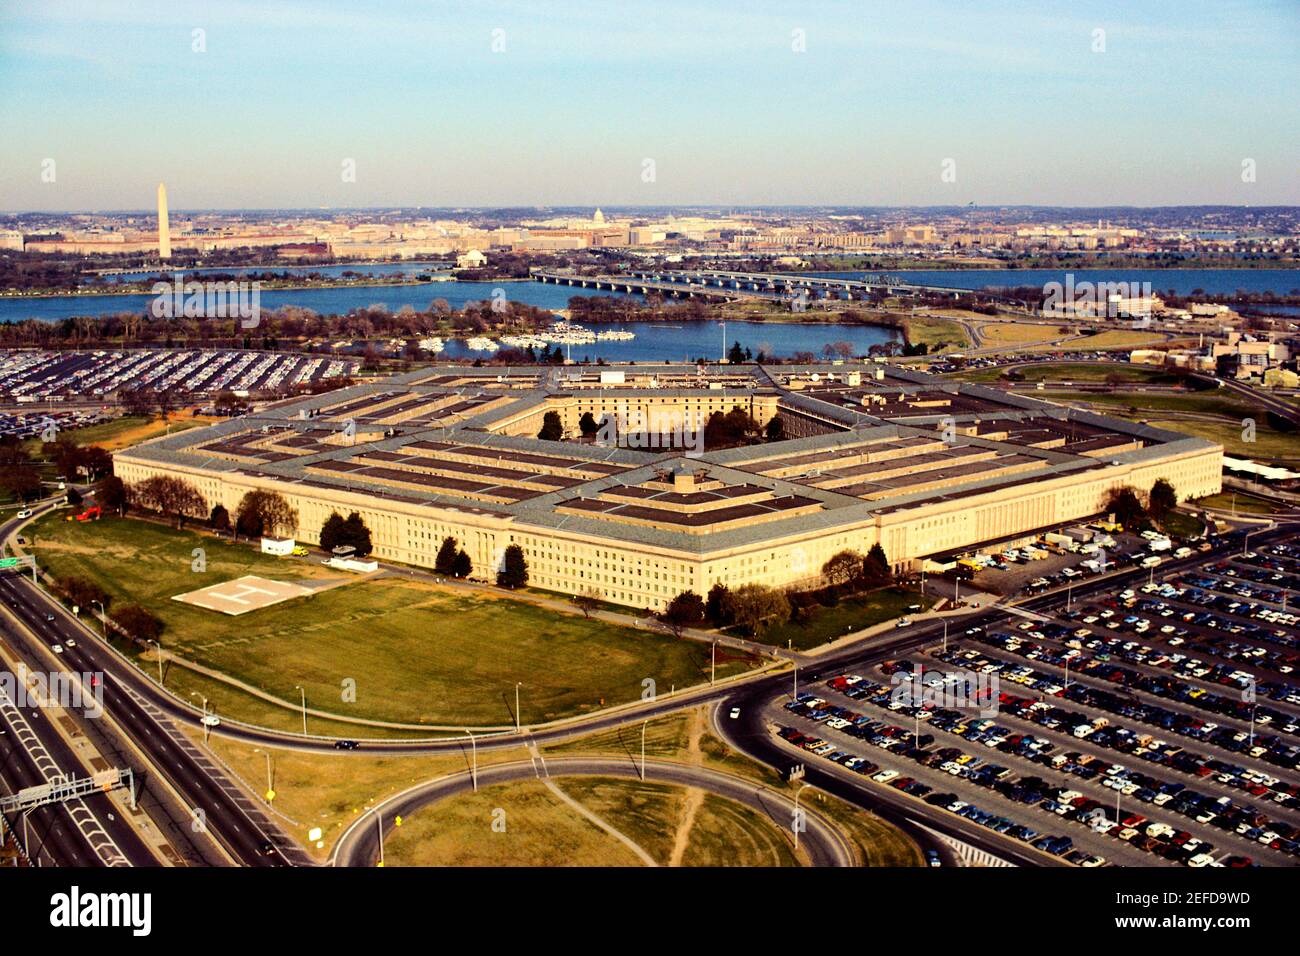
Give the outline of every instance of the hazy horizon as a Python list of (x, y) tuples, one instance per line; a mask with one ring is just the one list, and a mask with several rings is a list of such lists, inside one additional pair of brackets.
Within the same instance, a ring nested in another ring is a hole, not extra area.
[(1001, 207), (1300, 206), (1300, 128), (1293, 91), (1300, 86), (1300, 5), (1286, 2), (1101, 2), (1085, 13), (1065, 2), (964, 4), (932, 0), (902, 6), (829, 0), (804, 7), (768, 2), (602, 4), (576, 0), (542, 6), (513, 2), (423, 4), (370, 0), (339, 6), (307, 0), (280, 4), (50, 0), (36, 9), (0, 8), (0, 83), (9, 113), (0, 154), (0, 208), (11, 212), (151, 212), (157, 182), (166, 181), (173, 211), (234, 211), (577, 207)]

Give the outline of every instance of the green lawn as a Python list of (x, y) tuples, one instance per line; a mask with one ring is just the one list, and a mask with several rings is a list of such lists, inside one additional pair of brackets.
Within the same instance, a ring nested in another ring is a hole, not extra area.
[(1256, 417), (1262, 420), (1264, 413), (1258, 408), (1243, 400), (1221, 397), (1213, 393), (1202, 392), (1174, 393), (1134, 391), (1086, 392), (1048, 389), (1034, 392), (1032, 397), (1045, 398), (1054, 401), (1137, 408), (1143, 410), (1173, 412), (1182, 412), (1239, 417)]
[(1200, 534), (1204, 531), (1204, 523), (1196, 516), (1180, 511), (1172, 511), (1160, 523), (1162, 530), (1169, 534), (1184, 538), (1191, 537)]
[(1273, 514), (1283, 510), (1270, 501), (1239, 491), (1224, 490), (1218, 494), (1199, 499), (1196, 504), (1203, 507), (1229, 512), (1235, 511), (1240, 514), (1255, 515), (1264, 515)]
[[(657, 783), (595, 777), (560, 779), (559, 786), (569, 795), (638, 844), (661, 865), (669, 865), (683, 815), (685, 788)], [(775, 822), (738, 803), (706, 793), (690, 828), (681, 866), (794, 866), (797, 862), (791, 848), (791, 841)]]
[(845, 598), (832, 608), (823, 606), (813, 609), (809, 620), (797, 623), (792, 621), (765, 629), (756, 639), (761, 643), (797, 649), (808, 649), (870, 626), (905, 615), (908, 605), (919, 604), (928, 609), (932, 601), (917, 592), (897, 587), (890, 587), (863, 595)]
[(1282, 432), (1269, 428), (1262, 412), (1256, 412), (1253, 416), (1256, 421), (1256, 429), (1253, 442), (1243, 441), (1243, 427), (1236, 423), (1150, 418), (1147, 422), (1152, 426), (1202, 438), (1223, 445), (1226, 454), (1230, 456), (1251, 459), (1267, 463), (1272, 462), (1281, 463), (1293, 468), (1300, 463), (1300, 434)]
[[(642, 862), (629, 848), (569, 807), (540, 781), (531, 780), (491, 786), (425, 807), (408, 817), (385, 838), (385, 866), (526, 867), (599, 866), (635, 867)], [(566, 788), (571, 781), (560, 779), (559, 785)]]
[[(175, 415), (165, 422), (161, 418), (127, 415), (108, 421), (60, 432), (60, 437), (73, 439), (79, 446), (100, 445), (108, 449), (113, 450), (166, 434), (179, 432), (192, 428), (211, 424), (214, 419)], [(26, 446), (30, 454), (39, 458), (42, 443), (39, 437), (27, 440)]]
[[(426, 724), (506, 725), (514, 722), (514, 689), (519, 680), (523, 722), (535, 723), (637, 699), (649, 677), (660, 694), (709, 679), (709, 646), (556, 612), (488, 592), (436, 587), (397, 577), (351, 579), (347, 585), (232, 618), (170, 600), (174, 595), (250, 573), (284, 581), (339, 576), (310, 561), (263, 556), (244, 543), (237, 545), (143, 521), (108, 519), (91, 525), (44, 518), (34, 527), (37, 559), (53, 576), (79, 575), (96, 580), (120, 604), (134, 599), (166, 622), (163, 645), (182, 656), (245, 681), (284, 700), (298, 701), (300, 684), (313, 708), (354, 717)], [(207, 572), (191, 572), (192, 549), (206, 549)], [(746, 664), (730, 659), (718, 667), (719, 677), (745, 669)], [(344, 682), (355, 681), (356, 702), (343, 701)], [(237, 709), (249, 699), (242, 693), (224, 704)]]
[[(1099, 383), (1110, 380), (1128, 383), (1157, 384), (1173, 384), (1177, 382), (1176, 376), (1157, 368), (1119, 363), (1096, 364), (1073, 362), (1053, 362), (1013, 367), (1020, 376), (1021, 380), (1032, 383), (1041, 381), (1064, 382)], [(951, 377), (968, 382), (988, 383), (1000, 381), (1008, 368), (984, 368), (965, 372), (954, 373)]]
[(932, 353), (938, 351), (944, 346), (959, 348), (968, 348), (971, 343), (968, 335), (963, 327), (957, 322), (950, 319), (931, 316), (911, 316), (905, 320), (908, 342), (913, 345), (926, 344)]

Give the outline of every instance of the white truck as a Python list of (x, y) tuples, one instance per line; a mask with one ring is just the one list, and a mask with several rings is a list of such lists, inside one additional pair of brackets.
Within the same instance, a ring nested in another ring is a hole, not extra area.
[(359, 573), (371, 573), (377, 571), (379, 566), (377, 561), (367, 558), (345, 557), (332, 557), (321, 562), (327, 566), (335, 569), (351, 571)]

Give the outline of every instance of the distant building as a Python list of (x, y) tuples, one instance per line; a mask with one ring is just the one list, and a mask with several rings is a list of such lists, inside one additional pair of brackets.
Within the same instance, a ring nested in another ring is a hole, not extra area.
[(1213, 345), (1212, 356), (1221, 375), (1242, 379), (1254, 377), (1263, 377), (1267, 370), (1281, 366), (1290, 359), (1290, 352), (1286, 344), (1276, 340), (1271, 334), (1264, 339), (1234, 331), (1229, 333), (1226, 341)]
[(1300, 387), (1300, 375), (1295, 371), (1277, 367), (1266, 370), (1262, 380), (1264, 387), (1296, 389)]
[(487, 258), (483, 253), (476, 249), (472, 249), (465, 253), (457, 256), (456, 265), (457, 269), (466, 269), (481, 268), (487, 264)]
[(906, 226), (892, 227), (886, 230), (884, 234), (885, 243), (889, 245), (924, 245), (938, 242), (937, 232), (933, 226), (922, 225), (920, 226)]
[(317, 259), (329, 257), (331, 252), (329, 244), (325, 243), (292, 243), (280, 246), (276, 250), (277, 257), (283, 259)]

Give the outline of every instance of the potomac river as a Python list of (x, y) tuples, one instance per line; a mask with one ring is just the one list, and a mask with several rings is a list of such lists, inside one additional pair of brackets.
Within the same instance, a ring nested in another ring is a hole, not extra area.
[[(354, 308), (381, 304), (394, 312), (407, 305), (423, 311), (436, 299), (444, 299), (454, 308), (491, 298), (498, 288), (507, 298), (554, 311), (565, 308), (571, 295), (611, 294), (535, 282), (483, 282), (441, 281), (391, 285), (261, 290), (260, 306), (268, 310), (291, 304), (325, 314), (343, 314)], [(591, 330), (622, 329), (636, 334), (631, 341), (603, 341), (571, 348), (573, 360), (652, 361), (719, 357), (724, 350), (723, 330), (718, 322), (665, 323), (591, 324)], [(787, 357), (797, 351), (820, 352), (829, 342), (850, 342), (855, 354), (864, 354), (871, 345), (899, 338), (898, 330), (885, 326), (765, 321), (727, 323), (725, 347), (736, 341), (752, 351)], [(1163, 270), (1074, 270), (1075, 282), (1094, 281), (1150, 282), (1154, 291), (1229, 293), (1240, 290), (1286, 293), (1300, 289), (1300, 270), (1237, 270), (1215, 269)], [(75, 316), (146, 310), (151, 294), (102, 295), (88, 294), (39, 297), (0, 297), (0, 323), (30, 319), (58, 321)], [(1065, 283), (1064, 270), (897, 270), (889, 273), (911, 281), (977, 289), (989, 286), (1040, 286), (1053, 281)], [(289, 268), (271, 266), (264, 270), (286, 275), (315, 271), (335, 275), (347, 270), (411, 277), (431, 269), (426, 263), (388, 263)], [(449, 340), (443, 355), (450, 358), (487, 357), (490, 353), (468, 351), (461, 340)], [(863, 273), (843, 272), (824, 275), (860, 277)]]

